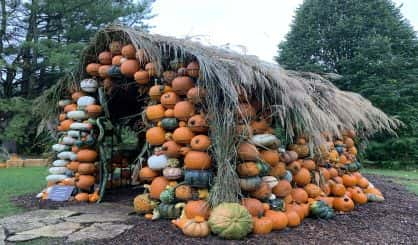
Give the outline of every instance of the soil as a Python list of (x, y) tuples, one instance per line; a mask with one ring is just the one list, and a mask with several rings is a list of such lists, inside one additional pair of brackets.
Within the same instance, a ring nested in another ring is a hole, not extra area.
[[(402, 186), (394, 182), (389, 178), (367, 174), (368, 179), (382, 191), (386, 199), (383, 203), (370, 203), (360, 206), (356, 206), (355, 210), (346, 214), (338, 214), (332, 220), (321, 220), (308, 218), (303, 221), (302, 225), (296, 228), (273, 232), (266, 235), (251, 235), (241, 241), (225, 241), (213, 235), (203, 239), (190, 238), (183, 235), (180, 230), (173, 227), (168, 220), (149, 221), (141, 217), (131, 219), (126, 223), (135, 224), (134, 228), (111, 240), (95, 241), (91, 244), (130, 244), (134, 243), (141, 244), (276, 244), (280, 243), (291, 244), (383, 244), (416, 244), (418, 240), (418, 196), (409, 192)], [(28, 209), (41, 208), (55, 208), (70, 205), (89, 205), (87, 204), (77, 204), (73, 202), (63, 203), (44, 202), (40, 203), (34, 199), (34, 194), (17, 197), (14, 201), (17, 205)], [(139, 190), (125, 190), (116, 191), (108, 196), (107, 201), (116, 202), (130, 205), (133, 198)], [(61, 241), (54, 240), (48, 242), (60, 244)]]

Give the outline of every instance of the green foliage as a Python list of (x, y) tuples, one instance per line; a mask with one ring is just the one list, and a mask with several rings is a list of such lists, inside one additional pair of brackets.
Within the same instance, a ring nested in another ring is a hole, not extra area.
[(277, 60), (284, 68), (318, 72), (332, 72), (341, 74), (343, 78), (334, 82), (341, 88), (357, 92), (369, 99), (373, 104), (389, 114), (397, 117), (406, 124), (399, 131), (399, 138), (393, 139), (384, 134), (376, 135), (366, 153), (368, 160), (385, 166), (400, 167), (418, 164), (418, 101), (418, 42), (417, 35), (406, 19), (401, 14), (399, 9), (389, 0), (374, 0), (370, 1), (350, 0), (306, 0), (298, 9), (290, 31), (287, 36), (285, 41), (280, 44)]

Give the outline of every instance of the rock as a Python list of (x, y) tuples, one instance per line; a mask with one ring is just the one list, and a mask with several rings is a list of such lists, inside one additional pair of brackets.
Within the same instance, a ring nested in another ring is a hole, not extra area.
[(9, 234), (13, 234), (42, 227), (48, 224), (52, 224), (60, 222), (60, 219), (71, 216), (78, 213), (74, 211), (62, 210), (53, 210), (41, 209), (37, 210), (28, 212), (21, 214), (15, 215), (1, 219), (0, 220), (0, 225), (4, 227), (7, 230)]
[(65, 207), (61, 208), (66, 210), (73, 211), (74, 211), (78, 213), (89, 214), (96, 214), (111, 213), (126, 214), (130, 213), (134, 211), (133, 207), (121, 204), (113, 203), (100, 203), (100, 204), (78, 205)]
[(122, 214), (109, 213), (107, 212), (108, 213), (94, 214), (82, 214), (77, 216), (73, 216), (65, 218), (65, 220), (69, 222), (84, 223), (99, 223), (110, 222), (121, 221), (125, 221), (129, 218), (128, 215)]
[(0, 245), (4, 245), (5, 244), (6, 236), (5, 230), (1, 225), (0, 228)]
[(121, 224), (105, 223), (97, 223), (76, 232), (69, 236), (69, 237), (66, 242), (73, 242), (90, 240), (109, 239), (113, 238), (121, 234), (128, 229), (132, 228), (134, 226), (130, 225)]
[(53, 224), (55, 225), (50, 225), (39, 228), (18, 233), (15, 235), (36, 235), (39, 237), (65, 237), (82, 228), (82, 227), (79, 223), (67, 222), (62, 222), (64, 223)]
[(20, 242), (32, 240), (40, 237), (40, 236), (33, 234), (16, 234), (18, 235), (14, 235), (7, 238), (7, 241), (12, 242)]

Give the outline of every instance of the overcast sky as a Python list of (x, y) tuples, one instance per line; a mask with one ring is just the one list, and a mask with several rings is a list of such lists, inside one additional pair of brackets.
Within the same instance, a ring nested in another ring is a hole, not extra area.
[[(272, 61), (277, 51), (277, 45), (284, 37), (288, 31), (295, 10), (304, 0), (257, 0), (259, 1), (240, 0), (157, 0), (153, 7), (153, 13), (158, 15), (149, 22), (156, 27), (152, 29), (153, 33), (178, 37), (193, 36), (198, 37), (207, 43), (215, 45), (230, 45), (236, 50), (250, 54), (259, 56), (262, 60)], [(403, 4), (401, 9), (403, 14), (410, 22), (414, 27), (418, 31), (418, 0), (395, 0), (396, 5)]]

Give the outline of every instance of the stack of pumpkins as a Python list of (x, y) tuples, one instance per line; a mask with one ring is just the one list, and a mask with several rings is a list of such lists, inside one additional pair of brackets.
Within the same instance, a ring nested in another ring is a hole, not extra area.
[(69, 185), (77, 187), (76, 190), (75, 200), (82, 201), (96, 202), (99, 198), (97, 190), (93, 193), (93, 187), (96, 182), (96, 173), (98, 169), (98, 155), (96, 149), (97, 130), (95, 129), (96, 119), (102, 112), (101, 106), (97, 104), (96, 97), (98, 87), (98, 83), (96, 79), (90, 78), (81, 81), (80, 84), (81, 91), (73, 91), (71, 95), (71, 99), (66, 99), (59, 101), (59, 105), (63, 112), (58, 116), (60, 122), (57, 128), (60, 134), (59, 142), (52, 147), (57, 154), (57, 160), (53, 161), (52, 166), (48, 171), (52, 174), (47, 177), (48, 185)]

